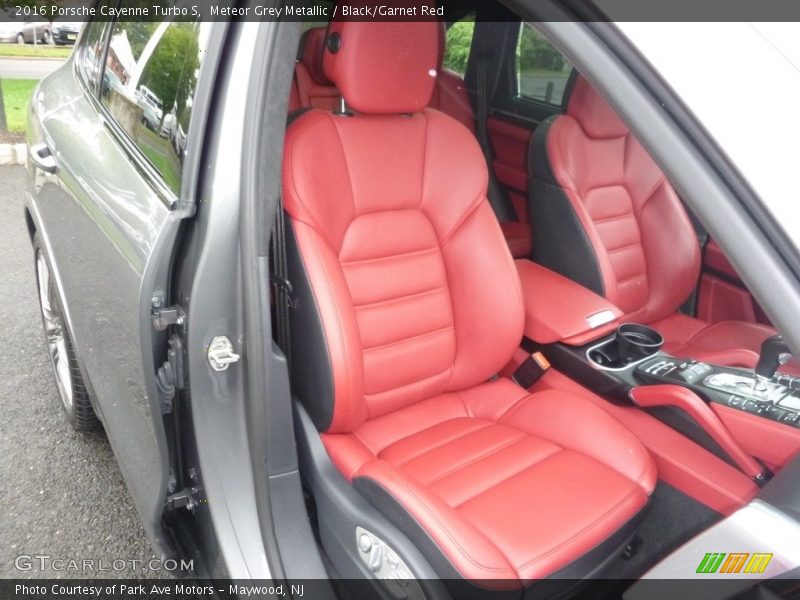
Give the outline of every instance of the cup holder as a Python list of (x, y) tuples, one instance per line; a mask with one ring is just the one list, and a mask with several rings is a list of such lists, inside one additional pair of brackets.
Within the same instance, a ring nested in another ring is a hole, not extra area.
[(614, 337), (602, 343), (592, 347), (587, 352), (587, 357), (598, 366), (607, 369), (624, 369), (632, 363), (640, 361), (657, 353), (663, 344), (664, 340), (660, 333), (648, 326), (636, 323), (624, 323), (618, 326)]

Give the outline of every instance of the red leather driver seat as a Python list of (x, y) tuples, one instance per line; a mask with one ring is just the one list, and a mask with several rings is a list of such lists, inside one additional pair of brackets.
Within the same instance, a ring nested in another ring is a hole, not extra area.
[(549, 118), (537, 127), (530, 151), (530, 168), (533, 178), (529, 202), (533, 234), (533, 260), (568, 277), (608, 299), (623, 311), (626, 320), (649, 324), (665, 336), (664, 350), (677, 356), (754, 368), (761, 342), (776, 331), (760, 324), (732, 321), (711, 324), (677, 312), (699, 281), (700, 250), (694, 229), (676, 193), (665, 176), (615, 112), (581, 75), (576, 77), (564, 114)]
[(434, 83), (437, 51), (437, 23), (332, 22), (324, 59), (325, 72), (341, 91), (352, 113), (345, 115), (312, 109), (291, 122), (286, 137), (282, 180), (292, 249), (289, 269), (298, 299), (292, 314), (292, 389), (314, 421), (330, 458), (349, 483), (410, 538), (443, 578), (462, 577), (485, 585), (518, 586), (556, 574), (566, 577), (586, 576), (615, 556), (633, 533), (655, 483), (655, 464), (637, 438), (607, 413), (582, 397), (551, 391), (532, 394), (497, 373), (508, 361), (522, 338), (523, 302), (517, 271), (487, 199), (487, 170), (481, 151), (468, 128), (428, 105)]

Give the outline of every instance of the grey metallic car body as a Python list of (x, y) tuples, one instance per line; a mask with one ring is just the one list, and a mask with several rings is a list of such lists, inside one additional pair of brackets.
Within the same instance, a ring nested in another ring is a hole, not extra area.
[[(93, 406), (105, 428), (135, 506), (154, 549), (163, 557), (193, 557), (195, 576), (266, 579), (285, 575), (322, 577), (325, 571), (317, 554), (283, 565), (274, 538), (275, 530), (287, 530), (301, 555), (315, 545), (307, 519), (297, 508), (304, 506), (288, 402), (274, 423), (265, 422), (263, 393), (257, 395), (254, 379), (265, 378), (265, 368), (246, 369), (247, 359), (257, 354), (253, 343), (246, 347), (240, 220), (252, 225), (253, 216), (241, 216), (245, 194), (256, 200), (249, 183), (241, 189), (231, 182), (254, 182), (244, 144), (259, 144), (261, 131), (250, 123), (265, 116), (259, 85), (243, 94), (236, 81), (263, 82), (270, 68), (273, 47), (278, 57), (294, 56), (300, 24), (210, 23), (189, 126), (181, 141), (182, 179), (180, 194), (173, 193), (103, 105), (97, 87), (104, 80), (95, 67), (82, 64), (85, 47), (81, 40), (62, 69), (42, 81), (34, 92), (29, 117), (29, 185), (24, 213), (32, 239), (35, 232), (42, 241), (63, 306), (64, 317)], [(182, 387), (191, 391), (191, 398), (181, 391), (168, 409), (159, 396), (155, 377), (175, 339), (185, 349)], [(205, 353), (211, 338), (226, 334), (245, 360), (235, 368), (218, 373), (210, 367)], [(292, 64), (281, 65), (278, 82), (271, 90), (274, 109), (267, 112), (284, 125)], [(279, 350), (271, 347), (260, 364), (282, 372), (281, 383), (270, 383), (289, 401), (287, 366)], [(170, 305), (181, 306), (181, 317), (166, 329), (155, 326), (156, 317)], [(269, 429), (278, 445), (266, 458), (253, 451)], [(263, 491), (269, 478), (276, 479), (269, 497), (280, 498), (280, 506), (271, 509)], [(275, 213), (277, 193), (267, 208)]]

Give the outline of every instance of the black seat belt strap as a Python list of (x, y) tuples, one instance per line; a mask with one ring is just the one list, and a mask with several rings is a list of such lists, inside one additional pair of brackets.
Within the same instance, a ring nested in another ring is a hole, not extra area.
[(279, 346), (283, 351), (289, 365), (291, 364), (291, 348), (290, 311), (293, 307), (293, 291), (288, 272), (288, 265), (286, 243), (286, 220), (282, 200), (280, 198), (272, 233), (271, 270), (270, 277), (274, 294), (274, 316), (276, 340)]

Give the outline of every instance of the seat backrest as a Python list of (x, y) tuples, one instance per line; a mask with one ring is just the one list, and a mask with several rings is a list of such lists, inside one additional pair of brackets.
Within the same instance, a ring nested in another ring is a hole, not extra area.
[(295, 66), (295, 83), (299, 107), (306, 108), (320, 108), (326, 110), (332, 110), (337, 106), (339, 99), (339, 92), (335, 85), (326, 76), (323, 67), (323, 49), (326, 32), (326, 27), (315, 27), (306, 31), (301, 40), (301, 55)]
[(663, 173), (612, 108), (583, 77), (577, 76), (567, 102), (565, 114), (551, 117), (537, 127), (531, 147), (530, 165), (533, 181), (530, 187), (529, 208), (533, 231), (533, 259), (546, 267), (561, 273), (602, 295), (619, 307), (630, 320), (652, 322), (675, 312), (691, 293), (699, 275), (699, 245), (690, 221), (677, 195)]
[(524, 315), (519, 279), (499, 226), (486, 199), (487, 169), (475, 136), (452, 118), (428, 107), (436, 73), (437, 23), (332, 22), (324, 57), (325, 74), (337, 84), (353, 114), (344, 115), (313, 109), (295, 119), (287, 129), (283, 170), (284, 204), (291, 230), (290, 271), (298, 301), (292, 316), (293, 388), (321, 431), (351, 432), (360, 423), (445, 391), (457, 391), (487, 380), (508, 361), (521, 339)]

